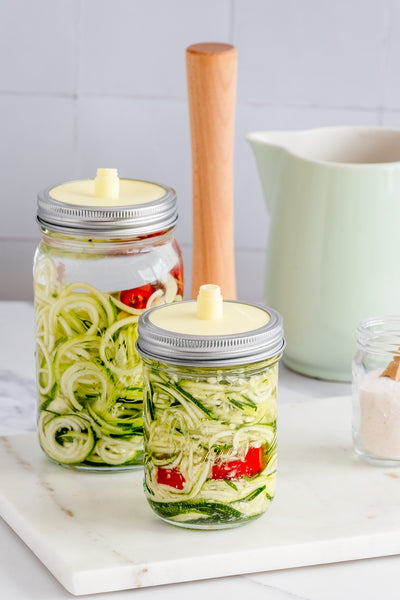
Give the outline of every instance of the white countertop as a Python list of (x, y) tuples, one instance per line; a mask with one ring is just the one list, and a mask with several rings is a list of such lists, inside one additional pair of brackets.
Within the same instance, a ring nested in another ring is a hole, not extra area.
[[(396, 556), (311, 567), (307, 567), (232, 577), (90, 596), (85, 597), (119, 600), (134, 597), (140, 599), (177, 599), (189, 596), (194, 600), (208, 595), (212, 598), (229, 596), (234, 599), (241, 597), (246, 593), (254, 598), (267, 598), (271, 600), (299, 599), (320, 600), (352, 600), (361, 597), (365, 600), (375, 600), (379, 597), (388, 600), (398, 600), (398, 574), (400, 567), (400, 558)], [(35, 427), (35, 393), (33, 347), (33, 309), (30, 304), (18, 302), (1, 302), (0, 307), (0, 333), (2, 342), (0, 356), (0, 435), (33, 431)], [(72, 597), (53, 577), (36, 557), (4, 522), (0, 520), (0, 597), (12, 600), (25, 600), (33, 598), (44, 600), (58, 600)], [(349, 384), (326, 382), (300, 376), (282, 366), (280, 372), (279, 402), (286, 402), (333, 396), (347, 395), (351, 392)]]

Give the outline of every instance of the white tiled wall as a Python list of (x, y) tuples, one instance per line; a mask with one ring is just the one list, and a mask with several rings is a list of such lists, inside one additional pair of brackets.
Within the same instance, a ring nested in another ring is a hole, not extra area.
[(239, 296), (245, 300), (262, 300), (264, 255), (269, 223), (253, 158), (244, 136), (248, 131), (344, 124), (366, 124), (400, 127), (400, 1), (391, 0), (165, 0), (2, 0), (0, 4), (0, 157), (1, 195), (0, 242), (0, 299), (31, 299), (31, 260), (38, 233), (35, 222), (36, 192), (45, 186), (77, 177), (94, 177), (96, 166), (117, 166), (121, 176), (142, 178), (171, 184), (178, 192), (181, 219), (177, 235), (183, 247), (189, 281), (191, 254), (191, 165), (184, 49), (193, 42), (210, 41), (233, 42), (239, 53), (235, 155), (236, 258)]

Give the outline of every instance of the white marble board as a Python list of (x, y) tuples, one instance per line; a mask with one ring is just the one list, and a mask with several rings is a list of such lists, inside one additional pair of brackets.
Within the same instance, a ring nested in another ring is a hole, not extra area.
[(49, 462), (38, 447), (35, 433), (30, 433), (0, 438), (0, 514), (68, 591), (76, 595), (127, 589), (238, 574), (396, 554), (400, 553), (400, 470), (374, 467), (359, 461), (352, 450), (350, 432), (350, 399), (344, 397), (281, 405), (279, 416), (279, 454), (277, 495), (268, 512), (261, 518), (240, 528), (220, 531), (199, 531), (185, 530), (166, 524), (153, 515), (142, 493), (141, 471), (109, 474), (81, 472), (62, 468)]

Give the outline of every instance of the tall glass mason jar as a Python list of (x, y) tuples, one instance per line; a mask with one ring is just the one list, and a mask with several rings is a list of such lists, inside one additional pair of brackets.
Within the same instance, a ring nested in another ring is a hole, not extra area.
[(357, 329), (357, 337), (358, 350), (352, 365), (353, 414), (352, 425), (354, 447), (358, 455), (368, 462), (382, 466), (400, 466), (400, 315), (372, 317), (362, 322)]
[(274, 497), (276, 478), (276, 438), (278, 365), (284, 346), (281, 316), (271, 309), (234, 302), (223, 302), (223, 316), (215, 320), (196, 318), (196, 301), (179, 303), (179, 311), (172, 305), (152, 309), (140, 317), (138, 347), (144, 363), (145, 494), (154, 512), (166, 522), (183, 527), (199, 529), (220, 529), (238, 526), (262, 515)]
[(183, 299), (183, 267), (180, 249), (174, 237), (174, 230), (177, 220), (176, 193), (169, 187), (139, 180), (119, 179), (115, 169), (99, 169), (95, 180), (74, 181), (48, 188), (39, 194), (37, 219), (43, 236), (34, 258), (34, 282), (38, 403), (38, 432), (40, 445), (49, 458), (56, 463), (83, 469), (110, 470), (131, 468), (143, 464), (142, 378), (142, 363), (135, 349), (138, 318), (147, 308)]

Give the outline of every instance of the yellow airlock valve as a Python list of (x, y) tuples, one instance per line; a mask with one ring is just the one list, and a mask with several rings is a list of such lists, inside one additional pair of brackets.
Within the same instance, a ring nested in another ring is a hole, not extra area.
[(223, 318), (223, 299), (219, 285), (207, 284), (204, 285), (200, 286), (197, 298), (197, 318), (204, 320), (215, 320)]
[(98, 168), (95, 180), (95, 197), (110, 200), (117, 200), (119, 197), (119, 180), (118, 173), (117, 169), (113, 168)]

